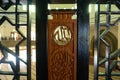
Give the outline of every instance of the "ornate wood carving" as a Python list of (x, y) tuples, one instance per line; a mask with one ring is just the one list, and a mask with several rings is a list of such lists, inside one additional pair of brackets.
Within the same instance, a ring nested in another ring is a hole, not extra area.
[[(68, 11), (55, 11), (51, 12), (51, 13), (53, 17), (53, 20), (49, 20), (48, 25), (48, 77), (49, 75), (48, 79), (51, 80), (76, 80), (76, 34), (77, 32), (76, 21), (71, 19), (72, 15), (76, 12)], [(57, 28), (58, 32), (57, 37), (55, 37), (56, 31)], [(59, 42), (63, 44), (59, 44), (56, 42)], [(60, 41), (58, 41), (54, 40), (56, 39)], [(58, 30), (60, 27), (60, 31)], [(69, 42), (66, 42), (67, 40)], [(59, 34), (59, 39), (58, 37)], [(64, 44), (65, 41), (66, 43)], [(64, 42), (61, 42), (62, 41)]]
[(74, 57), (71, 52), (70, 52), (66, 49), (64, 48), (61, 49), (61, 48), (54, 51), (53, 52), (51, 55), (50, 60), (49, 58), (50, 62), (49, 68), (50, 66), (49, 74), (52, 76), (48, 77), (51, 79), (49, 80), (74, 80), (74, 75), (73, 77), (74, 73)]

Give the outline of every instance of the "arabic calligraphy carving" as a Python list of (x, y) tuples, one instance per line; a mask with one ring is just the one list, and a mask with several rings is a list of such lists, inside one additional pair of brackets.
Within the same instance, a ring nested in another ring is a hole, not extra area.
[(54, 35), (53, 33), (54, 37), (54, 41), (59, 45), (65, 45), (70, 42), (71, 38), (71, 32), (68, 28), (67, 26), (58, 26), (54, 31)]

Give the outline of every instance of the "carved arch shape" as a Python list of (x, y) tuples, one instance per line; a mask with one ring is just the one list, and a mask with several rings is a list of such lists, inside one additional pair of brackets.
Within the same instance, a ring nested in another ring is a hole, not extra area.
[[(111, 52), (115, 51), (117, 48), (118, 44), (118, 40), (115, 35), (111, 32), (108, 32), (104, 37), (104, 38), (111, 46)], [(93, 36), (90, 43), (90, 56), (94, 56), (94, 36)], [(100, 54), (100, 57), (104, 57), (104, 55), (102, 54)], [(103, 29), (99, 32), (101, 33), (105, 30)], [(103, 46), (100, 48), (104, 49)]]

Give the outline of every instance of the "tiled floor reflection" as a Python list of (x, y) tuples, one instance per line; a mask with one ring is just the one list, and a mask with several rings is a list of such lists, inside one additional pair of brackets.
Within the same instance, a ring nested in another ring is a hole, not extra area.
[[(94, 77), (94, 74), (93, 65), (89, 65), (89, 80), (94, 80), (93, 75)], [(115, 76), (111, 78), (113, 79), (111, 80), (120, 80), (120, 76)], [(101, 72), (104, 72), (105, 70), (105, 68), (101, 67), (99, 68)], [(99, 77), (99, 80), (105, 80), (105, 77)], [(116, 70), (114, 71), (112, 72), (120, 72), (120, 71)]]
[[(36, 65), (33, 61), (31, 68), (31, 78), (32, 76), (31, 80), (36, 80)], [(13, 76), (7, 75), (0, 75), (0, 80), (12, 80), (13, 78)], [(3, 67), (2, 66), (0, 70), (11, 70), (9, 66), (10, 65), (2, 65)], [(22, 76), (21, 75), (20, 80), (27, 80), (26, 76)], [(21, 70), (21, 71), (25, 71), (26, 69), (26, 67), (22, 67)]]
[[(36, 52), (35, 47), (32, 47), (31, 53), (32, 53), (31, 59), (32, 59), (31, 63), (32, 61), (31, 66), (31, 80), (36, 80)], [(2, 64), (4, 63), (0, 64), (0, 71), (12, 71), (11, 66), (8, 64)], [(20, 56), (19, 57), (23, 59), (25, 62), (27, 58), (26, 52), (26, 48), (24, 47), (23, 47), (21, 48), (20, 49)], [(0, 80), (12, 80), (13, 78), (13, 76), (9, 75), (0, 75)], [(22, 62), (20, 62), (20, 66), (21, 64), (20, 68), (20, 72), (26, 72), (27, 70), (26, 65)], [(15, 57), (13, 55), (9, 54), (8, 53), (9, 58), (8, 56), (8, 60), (13, 61), (15, 64)], [(27, 80), (27, 77), (26, 76), (22, 76), (21, 75), (20, 80)], [(14, 51), (14, 48), (10, 48), (10, 49)], [(1, 56), (0, 56), (1, 58), (3, 57)]]

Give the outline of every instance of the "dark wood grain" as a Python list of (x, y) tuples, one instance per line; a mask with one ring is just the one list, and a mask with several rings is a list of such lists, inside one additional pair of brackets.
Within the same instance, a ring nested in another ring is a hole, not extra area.
[[(68, 11), (52, 11), (54, 12), (50, 12), (53, 17), (53, 20), (49, 21), (48, 30), (48, 52), (49, 50), (48, 55), (48, 71), (49, 79), (47, 80), (76, 80), (76, 36), (77, 38), (76, 33), (77, 29), (76, 25), (76, 21), (71, 19), (72, 15), (76, 12)], [(71, 31), (71, 35), (72, 35), (71, 41), (64, 45), (58, 45), (54, 40), (54, 35), (53, 37), (54, 30), (59, 26), (65, 26)]]

